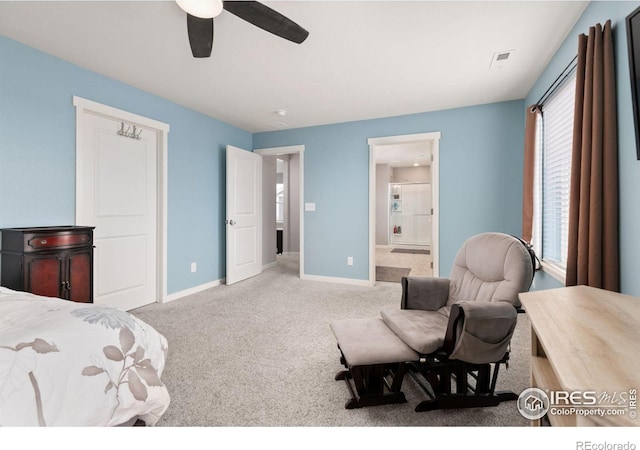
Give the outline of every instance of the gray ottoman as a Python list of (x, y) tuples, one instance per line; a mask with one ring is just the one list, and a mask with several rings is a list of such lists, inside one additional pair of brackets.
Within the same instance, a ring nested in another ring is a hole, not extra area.
[(336, 338), (341, 355), (341, 362), (347, 370), (340, 371), (335, 377), (336, 380), (345, 380), (352, 398), (346, 402), (345, 408), (350, 409), (377, 405), (397, 403), (406, 403), (406, 398), (400, 390), (406, 368), (405, 363), (419, 361), (419, 355), (395, 335), (384, 323), (381, 319), (346, 319), (332, 322), (330, 326)]

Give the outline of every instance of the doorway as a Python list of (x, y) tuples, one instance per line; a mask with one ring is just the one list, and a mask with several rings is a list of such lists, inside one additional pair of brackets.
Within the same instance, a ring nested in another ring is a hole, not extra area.
[(298, 273), (299, 278), (304, 278), (304, 222), (303, 207), (304, 167), (304, 145), (257, 149), (253, 151), (263, 157), (263, 270), (280, 265), (285, 266)]
[(372, 286), (380, 282), (399, 282), (403, 276), (438, 276), (438, 158), (440, 132), (397, 136), (369, 139), (370, 155), (370, 223), (369, 281)]

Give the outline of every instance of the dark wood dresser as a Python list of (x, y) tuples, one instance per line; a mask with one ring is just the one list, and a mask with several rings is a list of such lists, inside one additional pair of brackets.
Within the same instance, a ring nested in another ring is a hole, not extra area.
[(93, 303), (93, 227), (77, 226), (61, 226), (55, 227), (8, 228), (1, 229), (0, 266), (0, 284), (10, 289), (24, 291), (43, 296), (56, 297), (77, 302)]

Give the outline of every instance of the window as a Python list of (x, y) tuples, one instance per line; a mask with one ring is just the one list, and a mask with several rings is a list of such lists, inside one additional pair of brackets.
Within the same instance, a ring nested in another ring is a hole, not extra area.
[(542, 120), (538, 121), (536, 144), (536, 158), (534, 196), (534, 215), (533, 242), (534, 248), (545, 264), (547, 271), (562, 279), (566, 271), (568, 240), (569, 201), (575, 89), (575, 74), (572, 74), (542, 106)]

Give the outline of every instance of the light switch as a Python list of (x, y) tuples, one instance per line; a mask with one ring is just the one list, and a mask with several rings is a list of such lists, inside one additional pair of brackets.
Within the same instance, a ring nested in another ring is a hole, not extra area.
[(305, 203), (305, 211), (314, 211), (316, 210), (316, 206), (315, 203)]

